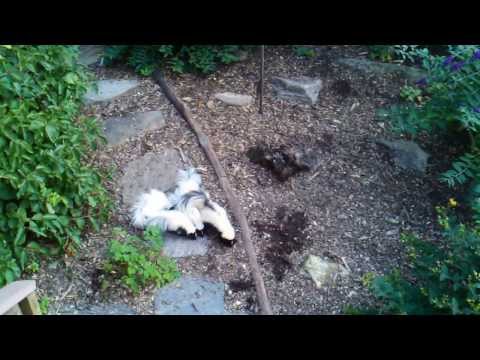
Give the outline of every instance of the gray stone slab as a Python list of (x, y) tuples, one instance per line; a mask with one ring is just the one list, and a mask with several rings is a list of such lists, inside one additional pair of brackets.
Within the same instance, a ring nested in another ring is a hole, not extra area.
[(317, 102), (319, 93), (323, 85), (321, 79), (314, 79), (307, 77), (300, 77), (293, 79), (288, 79), (280, 77), (274, 77), (272, 80), (273, 89), (277, 96), (289, 100), (304, 102), (312, 105)]
[(155, 308), (155, 314), (160, 315), (227, 315), (224, 306), (224, 284), (221, 282), (215, 282), (210, 280), (188, 276), (185, 276), (170, 284), (158, 290), (154, 298)]
[(176, 183), (177, 170), (183, 168), (182, 158), (177, 151), (173, 149), (167, 149), (158, 153), (148, 153), (136, 160), (129, 163), (124, 175), (120, 181), (122, 193), (122, 200), (126, 206), (131, 207), (136, 201), (142, 192), (147, 192), (152, 189), (156, 189), (162, 191), (166, 191), (174, 187)]
[(370, 60), (366, 59), (348, 58), (337, 59), (337, 63), (358, 71), (368, 75), (370, 74), (377, 75), (396, 74), (406, 79), (411, 82), (415, 82), (421, 78), (426, 76), (426, 72), (420, 69), (414, 67), (406, 66), (398, 64), (384, 63)]
[(336, 274), (341, 275), (348, 275), (348, 271), (342, 266), (338, 264), (331, 261), (326, 260), (314, 255), (309, 255), (304, 265), (305, 270), (309, 273), (318, 288), (320, 288), (328, 284), (332, 281)]
[(165, 115), (160, 111), (150, 111), (148, 112), (131, 114), (123, 117), (114, 117), (107, 119), (104, 123), (104, 133), (107, 139), (109, 145), (117, 145), (123, 143), (131, 137), (138, 136), (142, 136), (144, 132), (155, 130), (162, 128), (166, 125)]
[(394, 161), (397, 166), (404, 169), (416, 171), (422, 174), (425, 174), (427, 167), (429, 155), (414, 142), (410, 141), (400, 140), (389, 141), (384, 139), (378, 139), (376, 142), (383, 145), (389, 149)]
[(99, 102), (103, 102), (110, 101), (126, 94), (130, 91), (138, 86), (139, 82), (136, 80), (117, 80), (112, 79), (108, 80), (100, 80), (96, 83), (98, 90), (93, 87), (88, 90), (84, 97), (85, 103), (89, 104)]
[(101, 60), (103, 56), (104, 52), (104, 46), (102, 45), (81, 45), (80, 48), (80, 52), (78, 62), (81, 64), (85, 66), (89, 66), (94, 64)]
[(250, 104), (253, 100), (253, 97), (252, 97), (248, 95), (237, 94), (229, 92), (226, 92), (222, 93), (217, 93), (214, 97), (219, 100), (229, 105), (240, 106), (246, 106)]
[(122, 304), (105, 304), (103, 305), (94, 305), (80, 308), (76, 308), (72, 306), (66, 307), (59, 312), (59, 314), (68, 315), (138, 315), (135, 311), (126, 305)]
[(165, 255), (176, 258), (194, 256), (202, 256), (206, 254), (208, 250), (211, 241), (207, 236), (197, 238), (193, 240), (166, 231), (165, 236), (163, 251)]

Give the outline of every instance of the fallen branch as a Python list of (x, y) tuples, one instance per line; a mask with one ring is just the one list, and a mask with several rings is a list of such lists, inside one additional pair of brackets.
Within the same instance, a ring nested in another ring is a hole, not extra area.
[(209, 141), (208, 137), (204, 134), (199, 125), (192, 117), (191, 113), (187, 106), (173, 93), (166, 83), (160, 71), (156, 70), (153, 74), (153, 78), (162, 89), (166, 96), (188, 123), (195, 133), (201, 146), (210, 162), (214, 168), (222, 188), (225, 193), (230, 206), (237, 221), (240, 225), (243, 243), (247, 252), (253, 278), (255, 283), (258, 299), (262, 314), (271, 315), (272, 311), (258, 263), (251, 238), (251, 232), (246, 217), (240, 207), (238, 202), (233, 193), (225, 172), (218, 159)]

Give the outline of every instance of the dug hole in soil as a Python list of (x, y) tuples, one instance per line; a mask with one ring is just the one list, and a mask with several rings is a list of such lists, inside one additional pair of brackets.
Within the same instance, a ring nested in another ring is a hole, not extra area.
[[(428, 195), (439, 188), (437, 175), (445, 160), (437, 159), (431, 145), (419, 143), (433, 154), (428, 174), (421, 176), (413, 175), (397, 168), (379, 146), (369, 140), (373, 137), (393, 137), (375, 117), (376, 110), (397, 101), (403, 80), (391, 77), (371, 78), (336, 64), (335, 60), (342, 57), (365, 57), (365, 48), (358, 46), (314, 46), (317, 56), (310, 58), (297, 57), (290, 47), (268, 46), (265, 50), (265, 90), (263, 115), (258, 115), (258, 103), (243, 107), (229, 106), (215, 99), (213, 94), (227, 91), (255, 97), (255, 83), (258, 79), (259, 59), (251, 54), (247, 60), (223, 67), (207, 78), (188, 74), (177, 76), (167, 74), (166, 80), (178, 97), (184, 100), (211, 141), (251, 227), (253, 240), (269, 297), (275, 314), (339, 314), (347, 305), (362, 306), (373, 304), (373, 297), (362, 284), (362, 277), (370, 272), (380, 275), (398, 267), (407, 269), (400, 237), (401, 231), (411, 231), (430, 238), (437, 236), (434, 207), (439, 200)], [(95, 68), (96, 78), (136, 78), (142, 83), (133, 93), (108, 103), (87, 107), (86, 113), (103, 119), (140, 111), (163, 110), (170, 114), (165, 128), (149, 132), (122, 145), (98, 150), (93, 161), (105, 169), (115, 168), (113, 179), (106, 184), (116, 202), (112, 219), (99, 233), (87, 232), (82, 246), (75, 256), (62, 258), (56, 266), (45, 264), (34, 277), (38, 280), (40, 295), (52, 299), (51, 314), (62, 306), (81, 306), (108, 302), (127, 304), (141, 314), (152, 314), (154, 287), (145, 289), (136, 297), (118, 285), (102, 290), (99, 270), (113, 228), (120, 226), (133, 232), (127, 210), (121, 202), (119, 182), (128, 163), (149, 152), (160, 152), (164, 149), (177, 147), (199, 168), (206, 188), (215, 200), (225, 206), (225, 198), (214, 172), (186, 121), (179, 116), (151, 79), (138, 77), (129, 69), (123, 67)], [(259, 312), (247, 257), (241, 241), (231, 248), (215, 240), (206, 255), (177, 259), (182, 274), (198, 275), (222, 281), (226, 284), (225, 301), (227, 310), (254, 314)], [(301, 144), (312, 150), (318, 162), (315, 169), (298, 171), (281, 180), (270, 169), (250, 160), (248, 153), (260, 144), (266, 144), (276, 149)], [(274, 96), (270, 83), (273, 76), (292, 78), (304, 75), (321, 79), (323, 83), (318, 102), (313, 106), (287, 102)], [(348, 265), (350, 275), (337, 277), (329, 285), (318, 288), (303, 266), (310, 254)]]

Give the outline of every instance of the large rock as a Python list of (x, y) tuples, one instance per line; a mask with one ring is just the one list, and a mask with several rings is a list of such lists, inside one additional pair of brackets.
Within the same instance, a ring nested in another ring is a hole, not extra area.
[(141, 135), (146, 131), (156, 130), (162, 128), (167, 124), (163, 113), (159, 111), (148, 111), (150, 112), (132, 114), (122, 117), (115, 117), (107, 119), (104, 124), (104, 133), (107, 139), (109, 145), (115, 145), (120, 144), (127, 140), (128, 138)]
[(383, 145), (388, 148), (393, 159), (396, 165), (404, 169), (416, 171), (420, 173), (424, 174), (426, 171), (429, 155), (415, 143), (411, 141), (399, 140), (390, 141), (383, 139), (378, 139), (376, 142)]
[(86, 307), (78, 308), (72, 306), (63, 308), (59, 313), (63, 315), (136, 315), (135, 311), (129, 307), (123, 304), (106, 304), (102, 305), (94, 305)]
[(208, 250), (210, 244), (210, 240), (206, 236), (195, 239), (194, 240), (168, 232), (166, 232), (165, 237), (163, 251), (166, 256), (177, 258), (182, 257), (197, 256), (201, 256), (206, 254)]
[(367, 75), (377, 75), (382, 76), (388, 74), (395, 74), (404, 78), (413, 83), (421, 78), (426, 76), (426, 73), (420, 69), (412, 67), (396, 64), (384, 63), (370, 60), (366, 59), (350, 58), (344, 58), (337, 60), (338, 64), (348, 67), (354, 70), (362, 72)]
[(104, 51), (104, 46), (102, 45), (81, 45), (80, 48), (80, 52), (78, 62), (83, 65), (86, 66), (92, 65), (96, 63), (103, 57)]
[(240, 106), (246, 106), (250, 104), (253, 100), (252, 96), (247, 95), (237, 94), (229, 92), (225, 92), (223, 93), (219, 93), (215, 94), (215, 98), (229, 105)]
[(205, 279), (186, 276), (158, 290), (155, 296), (154, 302), (155, 306), (155, 313), (158, 315), (227, 315), (224, 306), (224, 284), (220, 282), (215, 282)]
[(348, 271), (342, 266), (334, 262), (326, 260), (314, 255), (310, 255), (304, 265), (305, 270), (309, 273), (318, 288), (320, 288), (329, 283), (333, 280), (336, 274), (346, 276), (344, 275), (348, 275)]
[(322, 81), (319, 79), (314, 79), (307, 77), (301, 77), (294, 79), (288, 79), (280, 77), (274, 77), (272, 81), (273, 90), (280, 98), (308, 103), (313, 105), (318, 99), (319, 92), (322, 88)]
[(136, 80), (115, 80), (111, 79), (109, 80), (100, 80), (96, 82), (97, 90), (93, 87), (88, 90), (84, 97), (84, 101), (88, 104), (93, 103), (110, 101), (126, 94), (133, 89), (135, 89), (140, 83)]
[(125, 205), (131, 207), (137, 199), (140, 194), (151, 189), (157, 189), (161, 191), (166, 191), (174, 187), (176, 182), (177, 170), (184, 167), (182, 165), (182, 160), (178, 152), (173, 149), (166, 149), (162, 152), (158, 153), (148, 153), (138, 159), (133, 161), (128, 165), (124, 175), (120, 182), (122, 190), (122, 198)]

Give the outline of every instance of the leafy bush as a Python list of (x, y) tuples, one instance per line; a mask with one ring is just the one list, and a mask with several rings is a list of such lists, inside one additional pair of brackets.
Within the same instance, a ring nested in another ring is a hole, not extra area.
[(43, 315), (47, 315), (48, 313), (49, 308), (50, 304), (50, 298), (46, 296), (43, 296), (39, 301), (39, 305), (41, 314)]
[(297, 56), (310, 58), (315, 56), (316, 53), (314, 49), (310, 47), (304, 46), (294, 46), (294, 50)]
[(406, 85), (401, 89), (400, 93), (400, 97), (405, 100), (409, 102), (415, 103), (416, 102), (421, 102), (422, 98), (422, 96), (421, 98), (422, 93), (421, 89), (407, 85)]
[[(368, 285), (375, 295), (383, 303), (375, 312), (382, 314), (413, 314), (417, 315), (436, 314), (480, 314), (480, 231), (458, 223), (453, 215), (447, 215), (446, 209), (439, 207), (439, 222), (444, 232), (444, 240), (442, 244), (433, 244), (420, 239), (411, 234), (401, 236), (407, 248), (407, 252), (412, 264), (414, 281), (408, 280), (397, 270), (385, 276), (367, 280)], [(372, 308), (367, 311), (372, 314)], [(349, 313), (354, 313), (350, 308)]]
[(448, 46), (442, 45), (422, 45), (424, 46), (416, 45), (368, 45), (369, 53), (369, 57), (374, 60), (378, 60), (384, 62), (396, 62), (403, 63), (406, 65), (421, 65), (421, 60), (425, 57), (431, 55), (444, 55), (448, 50)]
[(476, 185), (480, 179), (480, 164), (477, 145), (480, 126), (480, 48), (473, 46), (449, 46), (451, 54), (447, 57), (434, 56), (424, 51), (422, 61), (423, 67), (427, 70), (428, 76), (417, 82), (417, 89), (421, 91), (422, 104), (401, 104), (380, 112), (380, 116), (390, 118), (393, 130), (406, 133), (415, 136), (422, 132), (430, 133), (434, 132), (459, 136), (466, 133), (470, 139), (469, 151), (453, 163), (451, 170), (442, 175), (442, 180), (453, 186), (473, 180)]
[(210, 45), (208, 46), (196, 45), (187, 46), (183, 45), (111, 45), (106, 47), (105, 52), (105, 63), (108, 65), (118, 61), (124, 61), (142, 75), (147, 76), (151, 74), (157, 67), (165, 66), (178, 73), (191, 72), (199, 72), (205, 74), (211, 73), (215, 71), (218, 64), (228, 64), (238, 60), (237, 54), (241, 47), (237, 45)]
[[(414, 136), (422, 132), (429, 133), (435, 132), (457, 137), (466, 133), (470, 140), (466, 152), (453, 162), (452, 169), (441, 175), (441, 179), (451, 187), (470, 182), (468, 190), (463, 198), (472, 211), (474, 222), (461, 224), (452, 211), (458, 205), (455, 199), (449, 199), (449, 209), (438, 208), (438, 219), (443, 232), (443, 240), (437, 244), (420, 239), (411, 234), (402, 236), (412, 267), (411, 279), (396, 270), (385, 276), (367, 279), (368, 285), (378, 299), (382, 300), (382, 305), (376, 309), (369, 309), (368, 312), (403, 314), (480, 314), (480, 159), (477, 145), (480, 126), (480, 48), (476, 46), (448, 46), (449, 56), (434, 55), (427, 49), (414, 48), (409, 50), (416, 60), (421, 62), (428, 75), (417, 82), (417, 89), (421, 91), (422, 101), (397, 105), (381, 113), (390, 119), (394, 129)], [(408, 101), (419, 93), (410, 89), (403, 92)], [(349, 309), (348, 313), (356, 313), (356, 310)]]
[(367, 48), (369, 48), (369, 52), (368, 56), (372, 59), (375, 60), (379, 60), (383, 62), (389, 62), (393, 60), (394, 56), (394, 50), (393, 46), (389, 45), (371, 45)]
[(180, 275), (174, 261), (160, 254), (163, 243), (163, 236), (159, 228), (151, 227), (144, 231), (143, 240), (135, 236), (130, 236), (124, 231), (120, 229), (116, 229), (114, 234), (115, 238), (110, 242), (108, 252), (108, 260), (105, 261), (103, 268), (106, 273), (120, 278), (121, 283), (135, 293), (139, 292), (140, 288), (153, 284), (157, 286), (162, 286), (167, 284), (176, 279)]
[(49, 254), (56, 253), (80, 242), (81, 231), (85, 228), (86, 220), (94, 227), (98, 227), (98, 221), (106, 217), (109, 203), (106, 191), (101, 184), (101, 177), (98, 172), (85, 164), (89, 152), (96, 147), (101, 132), (94, 118), (78, 117), (83, 95), (87, 90), (89, 78), (82, 67), (77, 64), (78, 46), (53, 46), (1, 45), (0, 50), (0, 252), (0, 286), (18, 277), (27, 264), (27, 250), (44, 252)]

